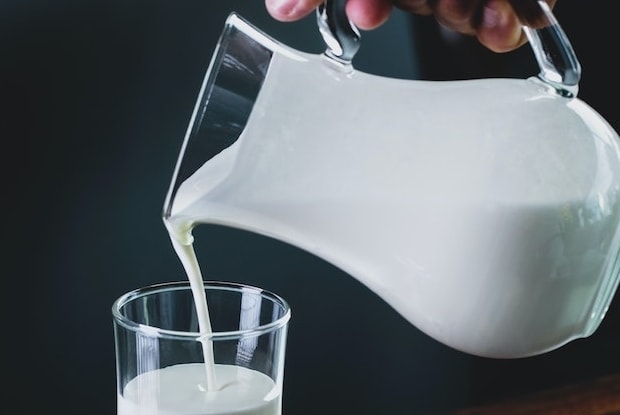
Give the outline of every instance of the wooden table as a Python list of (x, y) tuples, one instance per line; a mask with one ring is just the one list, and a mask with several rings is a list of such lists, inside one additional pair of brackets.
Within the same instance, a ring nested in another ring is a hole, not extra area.
[(558, 415), (620, 415), (620, 374), (606, 376), (587, 382), (539, 392), (518, 398), (482, 406), (464, 409), (451, 413), (450, 415)]

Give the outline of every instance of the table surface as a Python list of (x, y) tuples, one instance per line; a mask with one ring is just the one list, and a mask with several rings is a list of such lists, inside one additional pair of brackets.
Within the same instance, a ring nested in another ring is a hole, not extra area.
[(499, 414), (506, 415), (591, 415), (620, 415), (620, 374), (614, 374), (598, 378), (592, 381), (560, 387), (555, 389), (541, 391), (536, 393), (517, 398), (476, 407), (459, 410), (449, 415), (495, 415)]

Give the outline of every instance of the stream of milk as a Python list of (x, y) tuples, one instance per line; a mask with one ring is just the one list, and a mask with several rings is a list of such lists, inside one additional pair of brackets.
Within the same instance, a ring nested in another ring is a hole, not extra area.
[[(582, 102), (551, 95), (545, 86), (529, 80), (494, 80), (440, 83), (402, 83), (355, 72), (326, 77), (312, 65), (290, 67), (286, 59), (275, 54), (269, 68), (271, 82), (265, 81), (244, 131), (237, 141), (206, 162), (176, 189), (165, 224), (195, 292), (201, 332), (211, 331), (200, 269), (193, 250), (191, 230), (202, 223), (221, 224), (253, 231), (291, 243), (339, 266), (380, 296), (412, 324), (439, 341), (464, 352), (491, 357), (520, 357), (547, 352), (574, 338), (591, 334), (606, 312), (606, 301), (617, 286), (615, 255), (620, 242), (617, 230), (620, 208), (618, 146), (616, 134)], [(208, 343), (203, 344), (208, 384), (217, 385), (220, 374)], [(320, 104), (323, 97), (329, 97), (329, 105)]]
[(209, 311), (202, 274), (192, 243), (193, 239), (189, 230), (179, 231), (171, 227), (165, 222), (169, 229), (172, 244), (186, 272), (192, 290), (200, 331), (204, 336), (202, 343), (204, 364), (178, 364), (140, 374), (126, 385), (122, 395), (118, 395), (118, 415), (279, 415), (281, 411), (281, 399), (274, 382), (269, 376), (252, 369), (232, 365), (216, 364), (213, 352), (213, 341), (209, 339), (208, 334), (212, 333)]

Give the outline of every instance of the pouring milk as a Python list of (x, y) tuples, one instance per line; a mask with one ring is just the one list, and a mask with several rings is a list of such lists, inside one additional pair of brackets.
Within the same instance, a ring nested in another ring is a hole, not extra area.
[[(335, 264), (371, 289), (413, 325), (440, 342), (467, 353), (495, 358), (518, 358), (547, 352), (596, 331), (618, 286), (620, 239), (620, 139), (611, 126), (597, 113), (554, 79), (553, 62), (541, 65), (544, 76), (524, 80), (508, 79), (438, 82), (389, 79), (360, 72), (331, 58), (299, 52), (278, 43), (233, 14), (229, 19), (205, 79), (179, 159), (165, 206), (164, 222), (193, 287), (202, 332), (211, 331), (200, 268), (192, 247), (194, 226), (210, 223), (245, 229), (288, 242)], [(216, 413), (278, 414), (280, 409), (261, 399), (271, 379), (252, 374), (246, 387), (248, 412), (228, 407), (233, 395), (217, 386), (227, 379), (229, 367), (214, 364), (208, 342), (203, 345), (205, 365), (185, 365), (157, 374), (182, 389), (195, 387), (197, 379), (207, 379), (203, 389), (187, 400), (188, 408), (174, 408), (169, 414), (208, 413), (194, 407), (207, 393), (225, 409)], [(541, 47), (532, 37), (535, 51)]]
[[(375, 292), (412, 324), (437, 340), (462, 351), (481, 356), (508, 358), (529, 356), (550, 351), (574, 339), (592, 334), (601, 322), (618, 285), (618, 254), (620, 247), (620, 153), (618, 134), (597, 112), (576, 97), (579, 68), (559, 26), (547, 8), (551, 24), (545, 37), (525, 27), (542, 72), (537, 78), (435, 82), (392, 79), (363, 73), (331, 57), (299, 52), (273, 40), (234, 14), (229, 18), (204, 81), (177, 164), (163, 214), (172, 237), (182, 244), (191, 244), (191, 230), (202, 223), (214, 223), (249, 230), (288, 242), (335, 264)], [(565, 60), (552, 61), (546, 51), (554, 47)]]
[[(465, 352), (482, 356), (507, 358), (528, 356), (552, 350), (573, 339), (590, 335), (602, 320), (618, 282), (617, 258), (620, 242), (620, 154), (617, 133), (580, 99), (561, 96), (537, 79), (495, 79), (441, 82), (398, 80), (335, 68), (322, 57), (287, 51), (273, 54), (251, 112), (239, 137), (178, 183), (170, 200), (167, 221), (171, 229), (179, 235), (202, 223), (215, 223), (253, 231), (296, 245), (340, 267), (380, 296), (413, 325), (439, 341)], [(208, 126), (209, 105), (226, 107), (226, 102), (217, 102), (217, 81), (211, 92), (206, 88), (188, 137), (199, 136)]]
[[(336, 64), (325, 57), (301, 53), (279, 45), (235, 18), (230, 23), (205, 80), (179, 160), (163, 216), (177, 253), (199, 294), (203, 280), (192, 248), (192, 228), (206, 222), (247, 229), (291, 243), (335, 264), (376, 293), (412, 324), (437, 340), (464, 352), (488, 357), (513, 358), (548, 352), (574, 339), (592, 334), (602, 320), (618, 283), (618, 254), (620, 246), (620, 154), (618, 134), (590, 107), (575, 97), (558, 93), (553, 86), (538, 79), (497, 79), (445, 82), (406, 81), (373, 76)], [(217, 386), (220, 368), (210, 363), (209, 345), (205, 343), (205, 367)], [(197, 164), (202, 146), (219, 140), (225, 143)], [(197, 297), (202, 331), (208, 331), (208, 306)], [(238, 92), (239, 85), (246, 85), (255, 95)], [(239, 115), (247, 110), (247, 120)]]
[[(236, 365), (215, 364), (212, 340), (207, 339), (202, 342), (204, 363), (190, 363), (173, 365), (139, 374), (126, 385), (122, 394), (118, 395), (118, 415), (156, 414), (164, 415), (281, 415), (281, 398), (275, 383), (270, 377), (258, 371)], [(191, 236), (188, 232), (177, 233), (171, 229), (170, 234), (173, 246), (185, 269), (191, 286), (201, 334), (208, 334), (212, 332), (207, 301), (201, 271), (191, 243)]]

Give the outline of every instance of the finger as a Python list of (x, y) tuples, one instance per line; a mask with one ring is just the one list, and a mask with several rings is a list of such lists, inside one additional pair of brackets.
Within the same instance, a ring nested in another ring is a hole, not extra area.
[(392, 9), (392, 4), (391, 0), (348, 0), (346, 6), (346, 12), (349, 19), (359, 28), (365, 30), (375, 29), (382, 24), (388, 19)]
[(398, 8), (405, 11), (416, 14), (421, 15), (430, 15), (433, 13), (433, 9), (429, 0), (392, 0), (393, 5)]
[(298, 20), (308, 15), (318, 7), (324, 0), (265, 0), (265, 5), (268, 12), (274, 19), (285, 22), (289, 22)]
[(480, 21), (476, 30), (476, 36), (481, 43), (492, 51), (499, 52), (507, 52), (515, 49), (527, 42), (522, 26), (515, 12), (507, 1), (503, 0), (488, 0), (484, 5), (480, 17)]
[(473, 35), (476, 33), (475, 26), (478, 19), (477, 15), (480, 5), (481, 0), (438, 0), (432, 5), (437, 20), (443, 25), (448, 28), (463, 34)]

